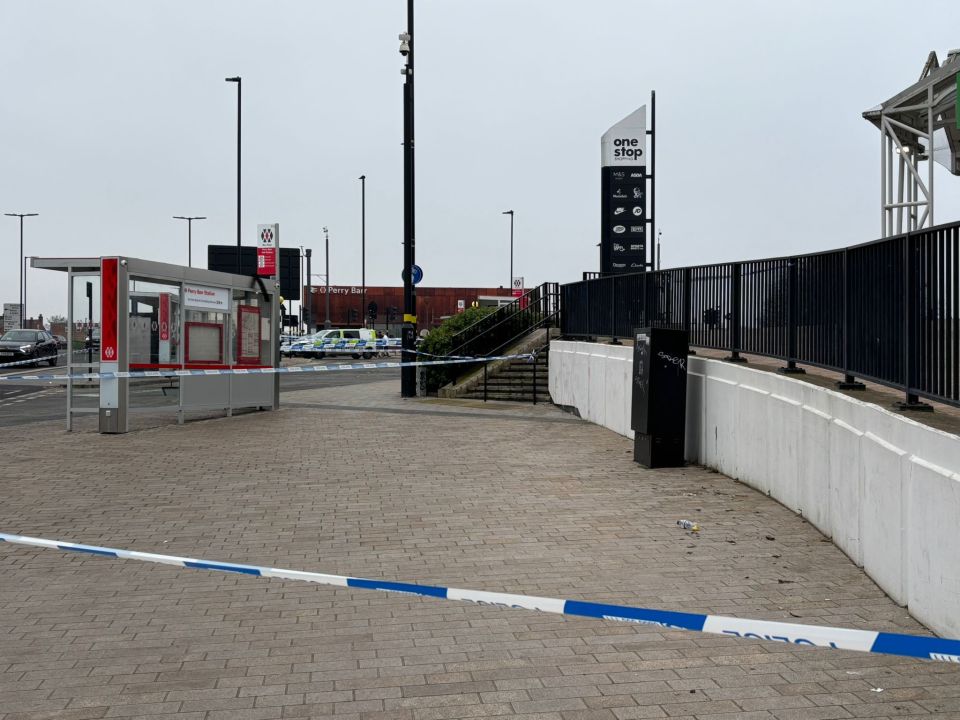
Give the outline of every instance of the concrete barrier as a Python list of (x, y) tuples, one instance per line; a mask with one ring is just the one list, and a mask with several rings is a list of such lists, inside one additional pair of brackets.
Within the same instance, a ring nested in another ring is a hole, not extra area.
[[(960, 554), (951, 541), (960, 511), (960, 437), (919, 424), (879, 407), (799, 380), (713, 359), (690, 356), (688, 366), (686, 459), (712, 467), (765, 493), (806, 518), (868, 573), (895, 601), (908, 607), (913, 615), (940, 634), (960, 638)], [(632, 439), (630, 423), (632, 347), (561, 341), (551, 342), (550, 389), (555, 403), (576, 408), (582, 417)]]

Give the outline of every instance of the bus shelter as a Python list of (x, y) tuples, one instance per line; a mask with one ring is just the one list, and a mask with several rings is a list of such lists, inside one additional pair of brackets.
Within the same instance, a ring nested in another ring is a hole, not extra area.
[[(66, 272), (68, 279), (67, 428), (71, 431), (75, 417), (97, 413), (100, 433), (123, 433), (129, 431), (132, 412), (171, 412), (182, 424), (185, 412), (222, 410), (228, 415), (240, 408), (277, 409), (279, 401), (279, 375), (249, 371), (279, 367), (279, 287), (274, 279), (244, 276), (126, 257), (92, 258), (32, 258), (31, 267)], [(160, 370), (199, 371), (174, 377), (109, 377), (109, 373)], [(108, 374), (97, 381), (74, 380), (73, 376), (85, 373)]]

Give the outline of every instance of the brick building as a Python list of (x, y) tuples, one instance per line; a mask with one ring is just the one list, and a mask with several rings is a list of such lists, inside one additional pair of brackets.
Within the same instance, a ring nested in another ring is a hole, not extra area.
[[(403, 312), (403, 287), (367, 286), (364, 299), (361, 286), (330, 286), (330, 321), (332, 327), (362, 327), (370, 303), (376, 303), (376, 320), (368, 324), (388, 331), (402, 324)], [(418, 328), (430, 328), (440, 324), (444, 318), (456, 314), (459, 308), (459, 301), (463, 301), (463, 307), (470, 307), (475, 300), (482, 305), (496, 306), (513, 300), (510, 288), (447, 288), (417, 287), (417, 297)], [(326, 286), (313, 286), (311, 296), (312, 319), (310, 327), (324, 327)]]

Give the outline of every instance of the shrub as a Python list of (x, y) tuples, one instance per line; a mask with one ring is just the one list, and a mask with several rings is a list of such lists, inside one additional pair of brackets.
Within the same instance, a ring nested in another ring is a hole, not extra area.
[[(421, 344), (419, 348), (421, 352), (442, 356), (447, 355), (453, 350), (453, 336), (469, 326), (495, 311), (494, 307), (472, 307), (445, 320), (442, 324), (430, 331)], [(453, 381), (457, 375), (471, 366), (454, 365), (452, 366), (429, 366), (425, 368), (427, 376), (427, 391), (432, 393), (437, 391), (441, 386)], [(431, 360), (428, 356), (425, 360)]]

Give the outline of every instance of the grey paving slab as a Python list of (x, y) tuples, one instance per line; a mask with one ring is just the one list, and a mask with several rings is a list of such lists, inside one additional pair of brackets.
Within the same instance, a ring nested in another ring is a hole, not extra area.
[[(116, 437), (64, 433), (58, 424), (5, 428), (0, 483), (0, 530), (139, 550), (363, 576), (732, 615), (916, 632), (925, 631), (829, 542), (795, 514), (733, 480), (699, 467), (647, 472), (632, 463), (630, 441), (544, 406), (402, 401), (392, 381), (290, 392), (285, 410), (160, 428)], [(0, 718), (279, 718), (308, 717), (436, 719), (449, 718), (707, 718), (960, 717), (960, 669), (945, 665), (720, 637), (412, 597), (223, 574), (0, 545)], [(696, 535), (675, 528), (677, 518), (696, 519), (704, 529)]]

